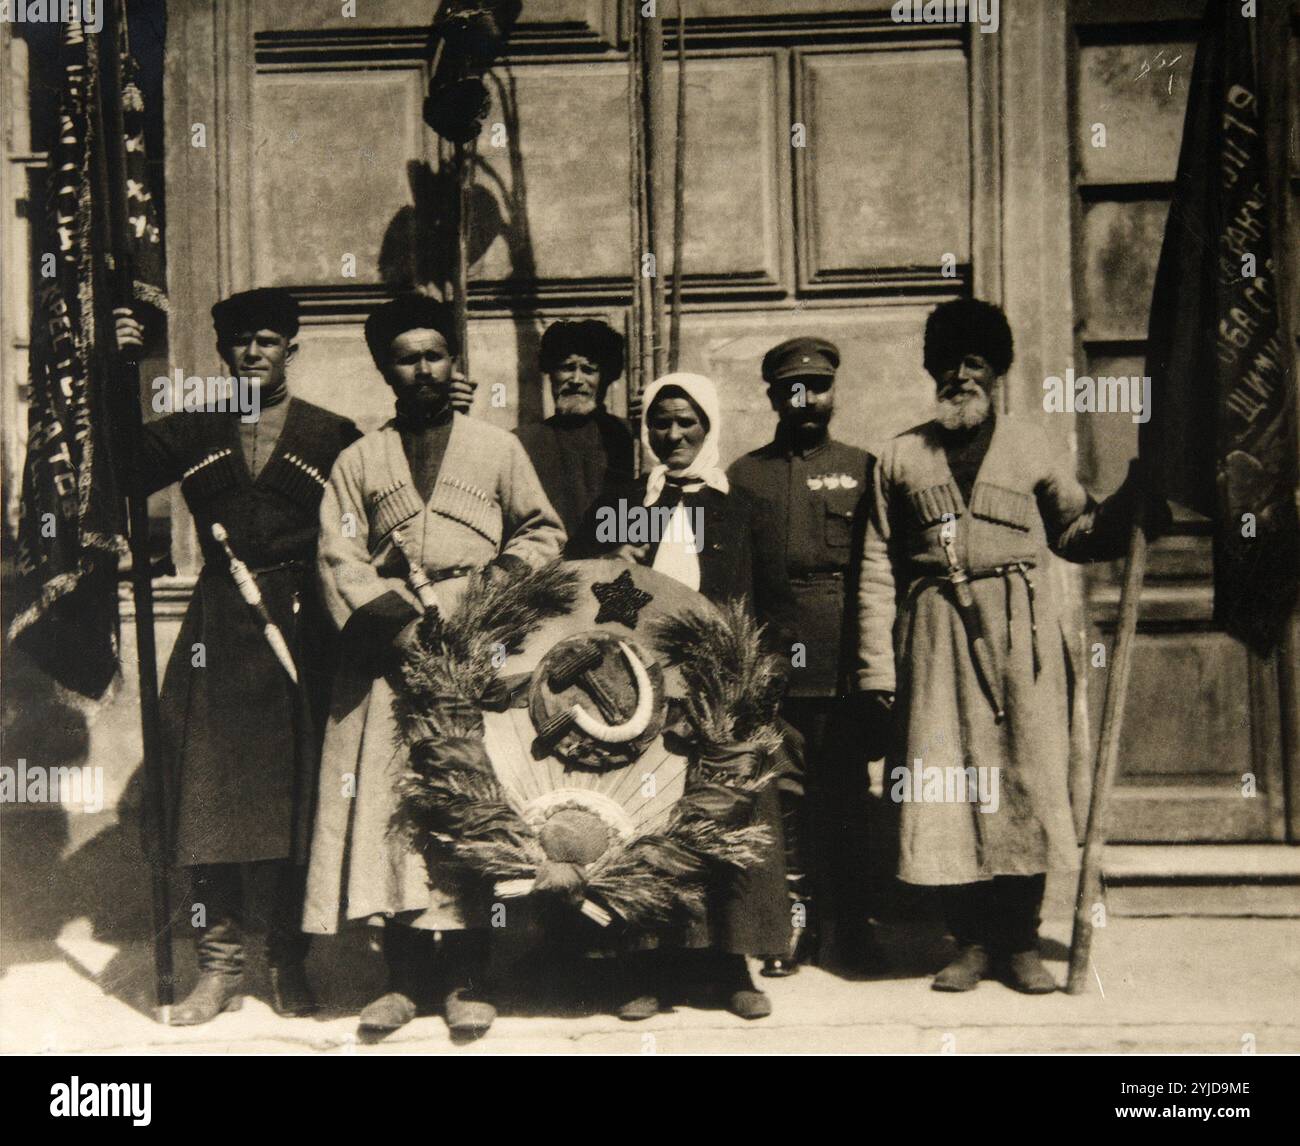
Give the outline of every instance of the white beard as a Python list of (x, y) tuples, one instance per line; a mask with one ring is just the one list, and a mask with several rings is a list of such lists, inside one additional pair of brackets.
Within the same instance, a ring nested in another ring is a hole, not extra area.
[(588, 394), (569, 394), (555, 397), (555, 412), (560, 415), (573, 416), (584, 416), (593, 414), (598, 406), (595, 396)]
[(937, 420), (943, 429), (950, 432), (967, 431), (977, 428), (989, 417), (991, 410), (991, 400), (989, 394), (980, 389), (976, 395), (963, 391), (954, 396), (937, 399)]

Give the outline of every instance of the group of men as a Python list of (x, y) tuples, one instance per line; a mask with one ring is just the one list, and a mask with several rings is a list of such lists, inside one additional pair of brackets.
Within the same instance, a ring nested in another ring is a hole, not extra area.
[[(542, 337), (540, 361), (556, 413), (511, 435), (466, 415), (475, 389), (456, 369), (455, 325), (438, 301), (412, 294), (377, 307), (365, 325), (368, 348), (395, 397), (395, 418), (364, 437), (350, 421), (291, 396), (287, 380), (300, 318), (287, 292), (266, 288), (237, 294), (212, 308), (218, 351), (232, 374), (258, 387), (260, 415), (250, 423), (223, 412), (176, 412), (149, 425), (144, 462), (152, 489), (178, 482), (197, 524), (205, 563), (163, 684), (173, 857), (193, 873), (200, 975), (171, 1021), (201, 1024), (239, 1005), (244, 991), (244, 864), (266, 865), (276, 876), (267, 947), (273, 1008), (297, 1016), (317, 1007), (304, 968), (309, 933), (331, 933), (348, 919), (420, 915), (418, 926), (383, 929), (391, 990), (363, 1012), (363, 1023), (390, 1030), (409, 1020), (434, 933), (442, 934), (439, 968), (448, 1023), (457, 1031), (485, 1030), (492, 1010), (473, 993), (486, 959), (450, 888), (444, 902), (419, 857), (395, 844), (388, 828), (396, 797), (382, 776), (397, 744), (386, 677), (414, 639), (419, 615), (397, 530), (437, 581), (484, 567), (498, 576), (553, 561), (605, 488), (632, 475), (636, 455), (625, 423), (605, 409), (605, 393), (623, 371), (623, 338), (602, 321), (555, 322)], [(997, 306), (966, 298), (937, 306), (926, 325), (924, 366), (936, 383), (936, 417), (890, 441), (877, 459), (830, 436), (840, 352), (825, 338), (795, 338), (769, 350), (760, 369), (778, 425), (772, 442), (734, 462), (727, 478), (770, 508), (796, 609), (783, 717), (804, 777), (781, 795), (796, 943), (765, 963), (766, 975), (788, 975), (816, 951), (820, 921), (834, 917), (835, 948), (845, 964), (868, 960), (867, 759), (885, 754), (891, 767), (957, 771), (977, 794), (985, 770), (996, 778), (996, 807), (917, 781), (899, 785), (899, 874), (906, 882), (937, 887), (958, 954), (932, 981), (937, 989), (968, 990), (995, 973), (1030, 994), (1055, 989), (1036, 951), (1044, 873), (1075, 862), (1068, 775), (1068, 655), (1042, 564), (1048, 549), (1073, 561), (1114, 557), (1121, 548), (1132, 500), (1127, 486), (1099, 506), (1035, 423), (998, 414), (991, 396), (1013, 361), (1012, 331)], [(298, 679), (284, 672), (237, 588), (212, 526), (221, 525), (292, 651)], [(118, 346), (137, 353), (144, 334), (129, 312), (118, 312)]]

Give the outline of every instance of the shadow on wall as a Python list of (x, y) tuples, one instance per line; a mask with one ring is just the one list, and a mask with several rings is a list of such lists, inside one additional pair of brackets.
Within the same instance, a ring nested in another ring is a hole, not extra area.
[[(123, 674), (105, 700), (90, 703), (64, 691), (6, 640), (0, 650), (4, 691), (0, 703), (0, 763), (15, 770), (22, 759), (28, 768), (99, 768), (101, 806), (11, 802), (0, 803), (0, 977), (18, 964), (63, 961), (104, 991), (145, 1014), (153, 1008), (151, 869), (142, 832), (143, 783), (137, 686), (131, 648), (124, 648)], [(311, 972), (323, 996), (332, 1006), (354, 1009), (375, 993), (383, 978), (382, 962), (366, 949), (365, 936), (354, 934), (314, 944)], [(178, 995), (183, 995), (195, 974), (188, 878), (174, 869), (169, 878)], [(270, 880), (254, 868), (248, 881), (251, 991), (266, 995), (261, 936), (271, 893)], [(12, 565), (7, 553), (0, 576), (5, 632), (10, 620)]]
[[(468, 257), (471, 272), (499, 238), (505, 242), (510, 261), (511, 302), (525, 316), (537, 308), (536, 267), (527, 206), (527, 186), (519, 135), (519, 121), (515, 79), (508, 66), (502, 65), (489, 74), (494, 103), (492, 120), (505, 126), (508, 179), (476, 149), (472, 155), (473, 179), (470, 192)], [(407, 175), (413, 202), (396, 213), (385, 228), (378, 259), (380, 278), (394, 293), (414, 289), (443, 297), (455, 275), (457, 239), (457, 180), (453, 161), (444, 156), (436, 169), (424, 160), (407, 162)], [(541, 341), (535, 322), (524, 321), (515, 324), (517, 360), (522, 375), (518, 389), (518, 424), (542, 421), (544, 414), (541, 384), (534, 384)]]

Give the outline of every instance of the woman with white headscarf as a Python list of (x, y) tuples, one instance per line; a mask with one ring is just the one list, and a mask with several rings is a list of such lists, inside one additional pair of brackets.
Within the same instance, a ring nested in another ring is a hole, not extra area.
[[(607, 491), (568, 550), (572, 557), (614, 552), (673, 577), (716, 603), (732, 597), (745, 597), (757, 618), (767, 624), (770, 647), (789, 649), (789, 623), (794, 607), (782, 555), (769, 551), (775, 531), (765, 527), (765, 507), (741, 490), (732, 490), (719, 462), (720, 408), (714, 383), (700, 374), (673, 373), (652, 382), (643, 396), (641, 434), (643, 477), (625, 488)], [(757, 803), (756, 818), (773, 829), (774, 842), (761, 866), (720, 887), (709, 910), (709, 977), (720, 989), (727, 1008), (744, 1018), (761, 1018), (771, 1013), (770, 1000), (752, 983), (745, 957), (767, 958), (787, 952), (791, 925), (780, 836), (779, 804), (771, 786)], [(662, 960), (632, 956), (624, 960), (628, 969), (619, 1016), (631, 1020), (650, 1017), (660, 1008)], [(620, 500), (627, 509), (637, 506), (667, 510), (658, 539), (639, 546), (602, 540), (595, 524), (603, 509), (613, 509), (618, 521)]]

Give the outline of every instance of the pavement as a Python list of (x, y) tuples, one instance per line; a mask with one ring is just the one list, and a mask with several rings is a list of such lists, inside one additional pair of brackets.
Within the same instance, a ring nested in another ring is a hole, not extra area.
[[(170, 1028), (150, 1017), (150, 949), (139, 939), (115, 945), (95, 937), (88, 918), (70, 920), (53, 940), (0, 945), (0, 1052), (8, 1054), (406, 1054), (887, 1053), (891, 1054), (1092, 1053), (1300, 1053), (1300, 920), (1292, 918), (1112, 918), (1095, 940), (1092, 979), (1086, 994), (1026, 997), (994, 981), (965, 996), (932, 992), (927, 977), (948, 954), (942, 938), (899, 923), (878, 929), (888, 969), (865, 979), (849, 979), (816, 967), (784, 980), (758, 980), (772, 996), (774, 1014), (751, 1023), (704, 1004), (678, 1006), (648, 1021), (630, 1025), (572, 999), (538, 1014), (522, 999), (504, 1013), (484, 1040), (454, 1046), (440, 1017), (425, 1017), (373, 1044), (357, 1038), (356, 1012), (383, 982), (377, 959), (358, 945), (347, 949), (316, 945), (310, 967), (319, 992), (335, 1006), (314, 1018), (280, 1019), (261, 998), (248, 997), (242, 1010), (200, 1027)], [(1043, 925), (1043, 955), (1060, 982), (1064, 981), (1070, 921), (1059, 917)], [(176, 946), (182, 991), (194, 977), (192, 945), (183, 941)]]

